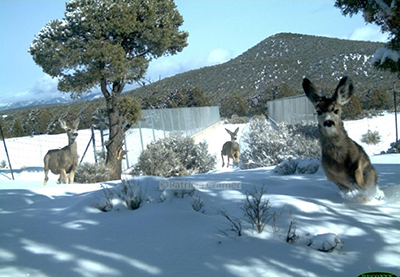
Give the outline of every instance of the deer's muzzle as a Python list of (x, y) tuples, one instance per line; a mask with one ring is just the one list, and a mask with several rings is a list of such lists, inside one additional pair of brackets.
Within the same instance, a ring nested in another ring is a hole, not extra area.
[(328, 120), (324, 122), (323, 125), (325, 127), (331, 127), (335, 125), (335, 123), (333, 121), (329, 120)]

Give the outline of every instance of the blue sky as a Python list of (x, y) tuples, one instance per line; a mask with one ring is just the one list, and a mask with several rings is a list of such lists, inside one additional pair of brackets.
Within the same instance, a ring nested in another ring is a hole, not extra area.
[[(344, 17), (339, 9), (333, 7), (335, 1), (319, 0), (279, 0), (274, 1), (258, 0), (176, 0), (177, 7), (185, 21), (181, 29), (189, 32), (188, 45), (181, 53), (174, 56), (161, 58), (150, 63), (147, 78), (153, 81), (189, 70), (225, 62), (239, 55), (271, 35), (283, 32), (306, 34), (356, 40), (387, 41), (387, 36), (379, 31), (378, 27), (370, 24), (366, 25), (361, 15), (351, 17)], [(56, 97), (61, 96), (57, 89), (57, 81), (43, 73), (42, 69), (34, 63), (30, 55), (27, 51), (34, 37), (46, 23), (54, 19), (63, 19), (65, 8), (65, 1), (59, 0), (0, 0), (0, 79), (1, 89), (0, 104), (33, 99)]]

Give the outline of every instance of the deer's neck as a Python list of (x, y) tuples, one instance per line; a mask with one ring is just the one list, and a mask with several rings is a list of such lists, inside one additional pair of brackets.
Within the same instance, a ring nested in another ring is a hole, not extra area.
[(336, 157), (348, 152), (344, 150), (349, 148), (349, 144), (351, 144), (351, 141), (348, 136), (346, 130), (342, 127), (344, 126), (339, 126), (342, 128), (338, 128), (334, 134), (329, 135), (329, 136), (325, 134), (321, 128), (319, 130), (321, 150), (322, 150), (324, 157), (324, 152), (326, 156), (334, 156), (338, 159), (340, 159), (340, 157)]
[(69, 143), (69, 147), (72, 153), (73, 152), (77, 152), (77, 144), (75, 140), (73, 140), (71, 141), (70, 139)]

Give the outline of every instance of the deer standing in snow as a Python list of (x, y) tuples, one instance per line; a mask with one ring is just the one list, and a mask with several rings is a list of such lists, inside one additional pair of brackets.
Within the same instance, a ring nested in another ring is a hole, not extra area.
[(224, 156), (227, 156), (228, 161), (227, 162), (227, 168), (230, 165), (229, 160), (231, 158), (237, 163), (239, 162), (239, 158), (240, 154), (239, 144), (236, 142), (239, 129), (239, 127), (233, 132), (225, 128), (225, 130), (229, 133), (231, 137), (231, 141), (229, 141), (225, 142), (222, 148), (221, 153), (222, 162), (222, 166), (223, 168), (225, 164), (224, 161)]
[[(67, 126), (64, 120), (59, 119), (60, 124), (62, 128), (66, 131), (68, 138), (68, 145), (60, 149), (54, 149), (48, 151), (44, 158), (44, 170), (45, 176), (44, 181), (44, 185), (46, 185), (48, 178), (48, 174), (49, 170), (54, 174), (60, 175), (57, 183), (62, 183), (62, 179), (67, 183), (74, 183), (75, 171), (78, 163), (78, 159), (76, 139), (78, 135), (77, 130), (79, 123), (79, 119), (76, 119), (70, 127)], [(68, 177), (68, 173), (69, 175), (69, 180)]]
[(345, 75), (340, 81), (332, 97), (329, 98), (318, 94), (316, 87), (306, 77), (303, 81), (302, 86), (307, 97), (313, 104), (317, 113), (319, 137), (322, 153), (322, 166), (328, 179), (337, 185), (341, 191), (349, 191), (356, 190), (364, 192), (365, 196), (370, 197), (376, 192), (377, 174), (371, 163), (369, 158), (361, 146), (349, 138), (341, 120), (342, 105), (349, 102), (353, 93), (353, 84), (350, 78)]

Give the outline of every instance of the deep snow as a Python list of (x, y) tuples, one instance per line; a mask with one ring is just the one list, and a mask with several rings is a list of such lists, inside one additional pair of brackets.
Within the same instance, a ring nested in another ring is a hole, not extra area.
[[(358, 142), (367, 129), (378, 130), (382, 136), (382, 143), (377, 146), (364, 145), (378, 173), (380, 187), (386, 198), (362, 204), (341, 197), (336, 186), (327, 181), (322, 170), (310, 175), (296, 175), (283, 176), (273, 172), (273, 167), (248, 170), (220, 169), (220, 159), (214, 172), (186, 177), (169, 179), (147, 176), (138, 177), (131, 181), (140, 186), (147, 199), (138, 210), (128, 210), (116, 195), (121, 185), (121, 181), (98, 184), (88, 184), (56, 185), (57, 176), (51, 176), (47, 186), (43, 186), (43, 168), (39, 165), (19, 168), (15, 166), (15, 181), (11, 180), (9, 170), (0, 170), (0, 276), (231, 276), (356, 276), (367, 271), (386, 271), (400, 275), (400, 198), (399, 194), (400, 166), (400, 154), (372, 155), (388, 148), (393, 139), (393, 114), (372, 119), (345, 123), (350, 136)], [(254, 231), (251, 225), (247, 223), (240, 208), (246, 190), (265, 188), (271, 207), (271, 211), (283, 212), (275, 224), (269, 223), (261, 234)], [(160, 191), (160, 184), (188, 184), (203, 186), (192, 195), (177, 199), (170, 190)], [(224, 125), (209, 138), (210, 151), (218, 155), (221, 145), (230, 138), (223, 128), (234, 129), (232, 125)], [(230, 224), (218, 211), (224, 211), (242, 221), (243, 235), (239, 237), (228, 231)], [(105, 194), (114, 192), (113, 211), (101, 212), (96, 207), (105, 203)], [(296, 222), (298, 240), (292, 244), (285, 242), (291, 220)], [(25, 159), (15, 163), (22, 165), (28, 160), (42, 161), (37, 152), (25, 151), (17, 157)], [(334, 241), (337, 237), (341, 243), (331, 252), (322, 252), (315, 249)], [(204, 201), (204, 212), (195, 212), (192, 207), (193, 200), (198, 198)], [(29, 138), (20, 138), (16, 143), (22, 143)], [(101, 184), (109, 189), (102, 191)]]

